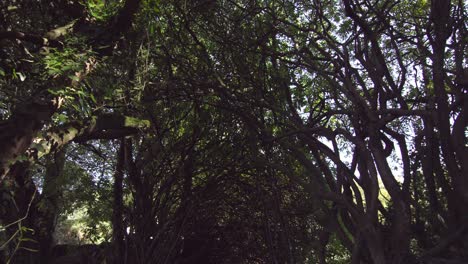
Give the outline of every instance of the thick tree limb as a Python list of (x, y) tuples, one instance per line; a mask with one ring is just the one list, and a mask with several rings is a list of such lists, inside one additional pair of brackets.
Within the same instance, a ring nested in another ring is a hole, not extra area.
[(72, 122), (46, 132), (44, 136), (35, 139), (32, 147), (28, 149), (27, 153), (30, 158), (36, 159), (55, 151), (59, 149), (63, 146), (72, 141), (79, 142), (83, 142), (95, 139), (116, 139), (135, 134), (140, 130), (149, 127), (149, 121), (121, 115), (117, 114), (104, 114), (93, 118), (92, 121), (87, 124), (77, 122)]
[(4, 176), (8, 173), (10, 165), (14, 163), (18, 157), (24, 153), (30, 146), (35, 136), (42, 128), (44, 123), (49, 122), (54, 112), (60, 107), (61, 101), (57, 98), (49, 100), (42, 98), (33, 101), (17, 109), (8, 120), (0, 123), (0, 180), (3, 180)]
[[(10, 118), (0, 123), (0, 182), (8, 172), (10, 167), (17, 159), (21, 155), (29, 148), (33, 140), (44, 125), (49, 122), (52, 116), (58, 109), (61, 103), (59, 98), (50, 99), (49, 95), (44, 98), (30, 102), (15, 110)], [(109, 43), (118, 39), (114, 36), (119, 36), (128, 30), (131, 26), (132, 20), (140, 5), (141, 0), (127, 0), (124, 7), (116, 16), (113, 22), (110, 26), (110, 31), (114, 33), (112, 38), (108, 39)], [(47, 39), (36, 35), (9, 31), (7, 32), (0, 32), (0, 39), (19, 39), (27, 41), (43, 46), (51, 42)], [(63, 139), (56, 138), (55, 144), (68, 142), (78, 136), (90, 136), (77, 128), (71, 129), (68, 133), (63, 134)], [(74, 21), (68, 25), (52, 31), (47, 35), (51, 39), (58, 38), (74, 26)], [(107, 131), (101, 130), (99, 135), (95, 135), (95, 137), (108, 138), (110, 134), (108, 129)], [(125, 131), (120, 136), (128, 134), (131, 131)], [(79, 79), (83, 79), (86, 74), (82, 74)], [(122, 132), (122, 130), (112, 132), (117, 133)], [(92, 132), (98, 133), (97, 130)], [(97, 44), (102, 45), (102, 43)]]
[(126, 0), (125, 4), (121, 10), (115, 18), (113, 25), (112, 25), (115, 33), (120, 34), (124, 33), (125, 32), (130, 28), (135, 15), (137, 12), (139, 8), (141, 1), (142, 0)]
[(12, 40), (16, 39), (29, 42), (39, 46), (59, 46), (60, 42), (48, 39), (38, 35), (30, 34), (25, 33), (16, 31), (2, 31), (4, 32), (0, 32), (0, 40), (4, 39), (8, 39)]
[(467, 232), (468, 232), (468, 225), (463, 225), (460, 227), (454, 232), (448, 235), (440, 241), (437, 245), (430, 249), (422, 253), (422, 258), (429, 258), (433, 256), (436, 256), (445, 250), (452, 244), (456, 242)]

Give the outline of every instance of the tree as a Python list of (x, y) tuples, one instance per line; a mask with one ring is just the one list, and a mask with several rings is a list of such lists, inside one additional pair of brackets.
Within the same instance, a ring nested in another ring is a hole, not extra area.
[[(139, 6), (140, 1), (127, 1), (120, 10), (110, 18), (110, 22), (92, 20), (83, 5), (67, 1), (38, 1), (32, 4), (32, 14), (27, 9), (28, 1), (2, 3), (2, 27), (0, 34), (2, 45), (2, 57), (1, 74), (5, 77), (2, 81), (2, 91), (5, 95), (1, 103), (4, 117), (1, 124), (0, 135), (0, 172), (2, 184), (6, 185), (7, 191), (15, 192), (15, 185), (28, 185), (28, 193), (16, 197), (18, 216), (28, 213), (34, 198), (31, 191), (35, 189), (29, 173), (30, 163), (50, 153), (58, 153), (62, 147), (71, 141), (83, 142), (91, 139), (110, 138), (117, 138), (136, 133), (148, 124), (140, 120), (122, 115), (116, 112), (101, 111), (102, 102), (97, 102), (96, 95), (88, 91), (83, 79), (96, 67), (96, 59), (113, 53), (113, 45), (130, 28), (133, 17)], [(2, 217), (2, 225), (10, 225), (7, 241), (17, 240), (14, 252), (26, 238), (15, 236), (19, 233), (11, 229), (11, 223), (16, 223), (17, 218), (7, 210)], [(42, 220), (52, 221), (54, 213)], [(43, 199), (49, 199), (46, 189)], [(50, 229), (51, 223), (46, 224)], [(5, 247), (12, 244), (5, 243)]]
[[(198, 12), (197, 6), (176, 6), (181, 22), (190, 36), (184, 46), (194, 46), (208, 69), (198, 88), (207, 94), (216, 93), (216, 107), (236, 113), (256, 136), (258, 142), (273, 143), (298, 161), (305, 171), (302, 175), (288, 174), (317, 198), (331, 201), (322, 203), (321, 208), (334, 224), (326, 228), (329, 233), (336, 233), (355, 261), (402, 263), (432, 256), (464, 258), (462, 238), (466, 229), (461, 211), (465, 194), (462, 159), (466, 156), (466, 123), (464, 116), (465, 87), (458, 80), (463, 79), (466, 47), (463, 37), (466, 27), (464, 4), (441, 1), (409, 3), (404, 1), (393, 2), (353, 1), (314, 3), (296, 1), (280, 3), (218, 3)], [(421, 199), (421, 182), (415, 183), (422, 175), (435, 205), (441, 198), (436, 186), (444, 190), (447, 200), (435, 215), (439, 219), (426, 226), (420, 215), (413, 215), (413, 211), (429, 210), (421, 201), (415, 202), (414, 197)], [(379, 180), (383, 183), (391, 201), (387, 207), (379, 197)], [(417, 230), (433, 228), (432, 238), (422, 238)], [(421, 161), (426, 158), (427, 171), (421, 174)], [(177, 64), (178, 71), (191, 72), (183, 65)], [(353, 154), (347, 162), (343, 158), (347, 151)], [(411, 240), (423, 242), (413, 249)], [(444, 222), (447, 229), (435, 231)]]
[[(119, 141), (101, 146), (114, 158), (98, 161), (83, 154), (84, 160), (113, 168), (106, 177), (113, 178), (114, 193), (101, 199), (113, 212), (113, 217), (103, 214), (98, 220), (113, 222), (114, 261), (137, 263), (341, 263), (437, 263), (466, 261), (468, 221), (464, 206), (468, 200), (466, 169), (467, 159), (466, 4), (462, 1), (435, 0), (431, 1), (300, 1), (144, 1), (128, 0), (122, 3), (115, 1), (86, 1), (78, 5), (68, 1), (54, 1), (53, 6), (37, 1), (48, 14), (35, 14), (41, 33), (34, 33), (33, 27), (13, 28), (24, 15), (19, 11), (11, 12), (13, 4), (1, 12), (10, 28), (2, 29), (3, 49), (15, 51), (0, 66), (4, 75), (3, 128), (0, 132), (0, 163), (2, 175), (22, 188), (6, 187), (23, 204), (19, 214), (2, 225), (13, 221), (37, 204), (28, 202), (34, 190), (29, 171), (43, 159), (60, 168), (77, 160), (60, 152), (71, 142), (81, 144), (82, 153), (96, 152), (97, 139)], [(52, 192), (74, 193), (73, 189), (65, 185), (52, 188)], [(45, 174), (44, 184), (54, 177), (50, 168)], [(44, 188), (39, 198), (52, 197)], [(51, 154), (62, 155), (66, 161), (51, 158)], [(93, 176), (92, 169), (81, 176)], [(46, 33), (47, 41), (37, 37)], [(33, 210), (28, 219), (37, 218)]]

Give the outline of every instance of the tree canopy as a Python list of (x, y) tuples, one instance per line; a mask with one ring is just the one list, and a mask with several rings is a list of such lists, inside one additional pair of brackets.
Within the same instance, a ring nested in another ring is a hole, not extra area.
[(461, 0), (325, 0), (195, 0), (3, 0), (0, 9), (0, 262), (11, 263), (374, 263), (466, 263), (468, 259), (468, 55), (467, 4)]

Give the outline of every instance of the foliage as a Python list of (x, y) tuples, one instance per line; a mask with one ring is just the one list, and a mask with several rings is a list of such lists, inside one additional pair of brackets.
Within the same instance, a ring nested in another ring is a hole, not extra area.
[(81, 0), (82, 4), (86, 7), (89, 13), (92, 17), (98, 21), (106, 21), (114, 16), (118, 9), (122, 7), (122, 1), (110, 0), (112, 1), (106, 0)]
[[(112, 186), (107, 177), (110, 172), (107, 163), (103, 166), (95, 166), (104, 160), (95, 154), (89, 153), (85, 154), (85, 150), (78, 147), (73, 151), (69, 152), (70, 160), (65, 163), (64, 170), (64, 175), (67, 177), (66, 182), (61, 184), (64, 188), (61, 204), (63, 210), (60, 215), (60, 219), (59, 223), (64, 226), (64, 232), (77, 232), (79, 243), (101, 243), (109, 239), (110, 227), (109, 221), (112, 209), (109, 198), (112, 192)], [(58, 236), (64, 236), (61, 234), (55, 234)]]
[[(129, 258), (131, 263), (420, 263), (435, 261), (467, 261), (467, 218), (464, 206), (468, 201), (466, 92), (467, 80), (466, 4), (461, 1), (356, 1), (352, 0), (308, 1), (297, 0), (275, 1), (93, 1), (58, 1), (50, 6), (37, 0), (30, 19), (22, 10), (0, 8), (6, 27), (0, 30), (50, 35), (51, 30), (74, 21), (67, 35), (49, 39), (49, 47), (31, 37), (1, 37), (0, 82), (2, 89), (0, 139), (13, 139), (12, 147), (5, 143), (0, 158), (6, 159), (13, 201), (19, 204), (18, 215), (25, 212), (31, 166), (18, 170), (19, 159), (45, 165), (45, 170), (35, 174), (44, 177), (40, 199), (32, 205), (37, 212), (26, 220), (40, 219), (42, 224), (31, 228), (52, 232), (50, 219), (60, 215), (61, 233), (76, 230), (83, 235), (78, 242), (111, 242), (115, 259)], [(31, 144), (51, 131), (57, 131), (58, 137), (66, 138), (60, 129), (68, 126), (83, 132), (98, 131), (89, 137), (78, 136), (66, 142), (67, 148), (57, 143), (47, 157), (28, 159), (38, 147)], [(95, 118), (102, 115), (124, 116), (123, 129), (99, 129)], [(30, 123), (31, 132), (21, 128)], [(14, 5), (23, 8), (23, 0)], [(35, 29), (32, 18), (39, 21)], [(50, 241), (38, 235), (40, 241)]]

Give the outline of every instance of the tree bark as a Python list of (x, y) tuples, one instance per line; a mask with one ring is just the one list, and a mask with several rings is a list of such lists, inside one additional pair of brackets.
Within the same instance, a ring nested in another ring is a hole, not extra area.
[(44, 183), (41, 198), (43, 205), (38, 209), (40, 213), (38, 224), (38, 238), (40, 246), (40, 262), (45, 264), (50, 262), (50, 255), (52, 246), (54, 242), (53, 239), (53, 235), (56, 223), (60, 208), (60, 200), (62, 197), (63, 170), (65, 161), (66, 148), (62, 148), (52, 157), (47, 161), (46, 168), (46, 173), (44, 177)]
[(123, 255), (125, 251), (124, 242), (124, 237), (125, 227), (123, 221), (123, 182), (124, 172), (125, 146), (124, 139), (121, 139), (119, 148), (116, 159), (116, 164), (114, 176), (113, 193), (114, 198), (113, 207), (112, 225), (113, 227), (113, 235), (112, 239), (114, 252), (113, 255), (113, 263), (118, 264), (126, 262)]

